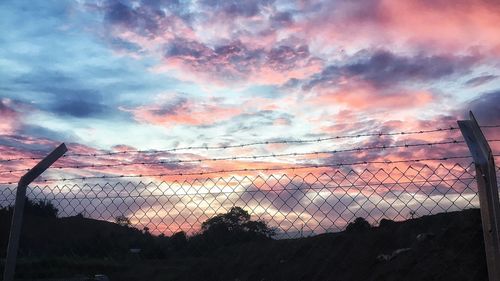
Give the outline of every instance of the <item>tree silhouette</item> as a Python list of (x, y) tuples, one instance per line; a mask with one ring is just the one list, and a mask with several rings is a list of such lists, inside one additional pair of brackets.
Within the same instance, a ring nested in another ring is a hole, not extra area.
[(174, 234), (170, 237), (170, 242), (174, 250), (180, 250), (186, 247), (186, 246), (188, 242), (186, 234), (184, 231), (181, 231)]
[(219, 214), (202, 223), (202, 233), (200, 234), (213, 241), (223, 241), (227, 243), (239, 241), (246, 241), (259, 238), (261, 239), (270, 238), (275, 235), (275, 230), (267, 226), (266, 222), (260, 221), (254, 221), (250, 220), (251, 217), (249, 213), (240, 207), (232, 207), (228, 213), (223, 214)]
[(370, 223), (363, 218), (359, 217), (352, 222), (347, 225), (346, 230), (348, 232), (359, 232), (370, 229), (371, 227)]
[[(45, 200), (32, 201), (26, 198), (25, 200), (24, 213), (27, 215), (42, 217), (51, 217), (56, 218), (59, 211), (52, 203), (51, 201)], [(14, 209), (13, 205), (7, 207), (1, 208), (0, 211), (5, 212), (12, 215)]]

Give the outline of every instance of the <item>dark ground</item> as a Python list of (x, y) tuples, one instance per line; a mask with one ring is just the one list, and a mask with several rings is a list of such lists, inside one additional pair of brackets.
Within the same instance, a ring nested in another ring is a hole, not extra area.
[[(281, 280), (364, 280), (404, 281), (421, 280), (487, 280), (487, 274), (479, 209), (435, 215), (386, 225), (359, 232), (346, 232), (320, 235), (304, 239), (254, 241), (220, 248), (194, 255), (174, 253), (161, 259), (124, 256), (120, 258), (75, 257), (76, 253), (70, 258), (50, 253), (52, 248), (57, 252), (80, 241), (83, 252), (90, 243), (96, 243), (108, 233), (113, 236), (116, 244), (128, 243), (141, 233), (134, 230), (126, 230), (114, 224), (81, 218), (54, 219), (50, 218), (27, 219), (23, 227), (24, 239), (33, 248), (40, 247), (39, 243), (43, 243), (46, 258), (35, 258), (37, 250), (23, 249), (23, 258), (19, 260), (17, 271), (19, 280), (39, 280), (33, 277), (68, 277), (60, 280), (74, 280), (67, 278), (78, 276), (92, 276), (97, 273), (106, 274), (112, 281), (145, 280)], [(9, 219), (0, 216), (0, 253), (4, 253)], [(379, 255), (384, 254), (388, 257), (398, 249), (407, 249), (389, 260), (380, 260)], [(418, 241), (416, 235), (431, 232), (434, 236)], [(113, 247), (107, 241), (100, 248)]]

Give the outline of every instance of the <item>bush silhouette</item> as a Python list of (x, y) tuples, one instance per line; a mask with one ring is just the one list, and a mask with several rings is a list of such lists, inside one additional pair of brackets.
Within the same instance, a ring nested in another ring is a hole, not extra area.
[(170, 237), (170, 242), (173, 249), (177, 251), (185, 248), (188, 242), (188, 240), (185, 232), (183, 231), (181, 231), (174, 234)]
[(131, 225), (131, 222), (129, 218), (127, 216), (123, 215), (118, 215), (120, 216), (115, 217), (115, 223), (121, 226), (128, 227), (132, 226)]
[(371, 226), (368, 221), (367, 221), (363, 218), (359, 217), (355, 219), (354, 222), (349, 223), (346, 228), (346, 232), (361, 232), (367, 230), (371, 228)]
[(30, 214), (37, 216), (48, 217), (57, 217), (58, 211), (58, 209), (49, 201), (44, 200), (40, 200), (36, 202), (33, 202), (27, 199), (26, 198), (25, 209), (25, 213)]

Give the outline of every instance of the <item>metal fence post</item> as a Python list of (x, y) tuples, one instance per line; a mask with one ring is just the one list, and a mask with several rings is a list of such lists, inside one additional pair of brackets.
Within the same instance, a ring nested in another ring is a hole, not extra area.
[(478, 124), (472, 112), (470, 112), (470, 120), (466, 120), (458, 121), (459, 127), (473, 157), (476, 169), (476, 177), (478, 188), (484, 240), (487, 263), (489, 280), (492, 281), (500, 281), (500, 210), (499, 197), (494, 159), (491, 149)]
[(18, 251), (19, 241), (23, 217), (27, 186), (47, 169), (67, 151), (65, 144), (63, 143), (54, 150), (47, 156), (23, 176), (21, 178), (18, 183), (14, 208), (7, 250), (7, 254), (3, 279), (5, 281), (13, 281), (14, 277), (16, 261)]

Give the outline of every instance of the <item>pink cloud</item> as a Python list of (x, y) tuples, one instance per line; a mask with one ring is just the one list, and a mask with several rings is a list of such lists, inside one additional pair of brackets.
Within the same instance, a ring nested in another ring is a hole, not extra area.
[(160, 101), (159, 104), (146, 105), (131, 109), (125, 108), (121, 109), (125, 111), (131, 112), (136, 120), (140, 122), (147, 123), (169, 127), (179, 125), (194, 125), (192, 126), (208, 125), (227, 120), (242, 113), (242, 109), (228, 105), (220, 105), (210, 101), (197, 102), (180, 97), (175, 97)]
[(324, 89), (320, 90), (316, 96), (310, 98), (310, 102), (320, 105), (331, 104), (339, 104), (343, 105), (350, 110), (369, 110), (378, 111), (384, 109), (391, 109), (396, 110), (410, 108), (422, 107), (428, 105), (435, 100), (435, 96), (431, 93), (427, 91), (405, 90), (382, 90), (374, 87), (366, 83), (359, 83), (361, 84), (351, 86), (349, 85), (342, 86), (335, 90), (330, 90)]
[(389, 45), (412, 49), (424, 48), (429, 51), (438, 53), (454, 51), (458, 52), (467, 50), (471, 47), (482, 46), (491, 51), (498, 50), (500, 43), (496, 26), (500, 23), (500, 7), (496, 1), (471, 0), (447, 1), (440, 0), (434, 1), (416, 1), (383, 0), (379, 1), (361, 1), (356, 2), (344, 1), (327, 2), (323, 8), (323, 12), (314, 17), (295, 24), (294, 29), (299, 29), (306, 37), (313, 38), (320, 44), (318, 48), (325, 48), (321, 46), (333, 46), (360, 49), (370, 46)]
[(303, 45), (281, 45), (273, 47), (259, 47), (244, 44), (240, 41), (235, 41), (227, 44), (211, 46), (199, 42), (178, 39), (171, 42), (162, 65), (153, 68), (154, 71), (163, 71), (180, 70), (182, 74), (189, 74), (196, 73), (196, 80), (225, 83), (240, 82), (277, 85), (282, 84), (292, 78), (301, 79), (308, 77), (312, 73), (319, 72), (324, 65), (322, 60), (311, 55), (307, 46)]
[(20, 125), (20, 116), (19, 112), (15, 110), (11, 107), (12, 105), (12, 101), (4, 98), (0, 100), (0, 117), (2, 121), (0, 123), (0, 135), (6, 135), (15, 134), (16, 130)]
[[(250, 16), (243, 4), (227, 9), (207, 6), (203, 13), (187, 15), (163, 6), (142, 3), (135, 5), (112, 4), (102, 5), (97, 9), (104, 13), (108, 35), (139, 46), (141, 51), (163, 58), (161, 63), (150, 68), (153, 72), (165, 71), (181, 79), (215, 83), (241, 83), (282, 84), (293, 78), (302, 79), (322, 68), (325, 60), (345, 59), (346, 54), (366, 49), (385, 47), (400, 53), (410, 52), (419, 53), (423, 51), (432, 54), (454, 53), (458, 54), (479, 52), (483, 55), (498, 56), (500, 48), (496, 27), (500, 21), (499, 5), (493, 1), (479, 0), (461, 0), (451, 3), (443, 0), (431, 1), (416, 1), (381, 0), (377, 1), (319, 1), (294, 3), (300, 8), (295, 12), (281, 11), (279, 7), (272, 5), (256, 6), (253, 2)], [(179, 8), (189, 10), (190, 3), (179, 4)], [(131, 56), (137, 56), (137, 51), (130, 51)], [(244, 13), (235, 15), (236, 10)]]

